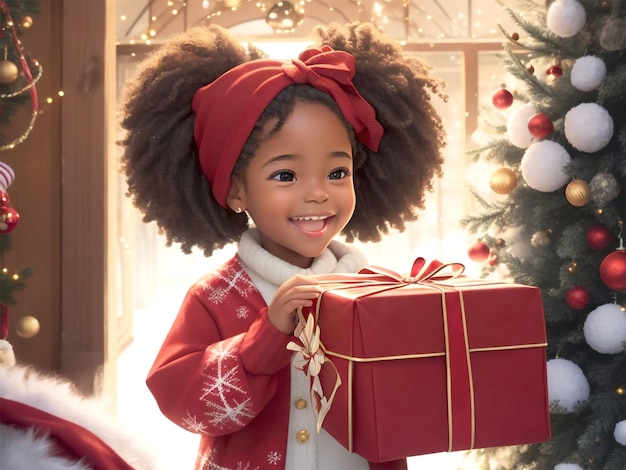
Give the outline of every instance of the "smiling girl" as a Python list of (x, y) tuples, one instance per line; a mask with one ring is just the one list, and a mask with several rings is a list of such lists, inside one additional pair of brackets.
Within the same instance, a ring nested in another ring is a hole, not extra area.
[(323, 430), (318, 434), (306, 376), (290, 364), (292, 354), (286, 347), (294, 338), (294, 311), (312, 304), (321, 291), (314, 275), (356, 272), (367, 263), (360, 252), (335, 238), (341, 234), (349, 241), (377, 241), (391, 228), (403, 231), (405, 222), (415, 219), (435, 176), (441, 176), (443, 133), (441, 122), (429, 100), (441, 84), (428, 76), (427, 67), (369, 24), (354, 24), (317, 29), (318, 42), (291, 61), (267, 60), (256, 48), (246, 49), (220, 27), (196, 28), (173, 38), (143, 64), (135, 81), (128, 84), (121, 120), (126, 131), (122, 161), (131, 196), (147, 222), (155, 221), (167, 237), (167, 244), (180, 243), (184, 253), (197, 245), (207, 255), (229, 243), (238, 242), (237, 256), (196, 282), (188, 292), (146, 380), (163, 413), (176, 424), (201, 435), (196, 469), (329, 469), (406, 468), (406, 460), (374, 464), (348, 451)]

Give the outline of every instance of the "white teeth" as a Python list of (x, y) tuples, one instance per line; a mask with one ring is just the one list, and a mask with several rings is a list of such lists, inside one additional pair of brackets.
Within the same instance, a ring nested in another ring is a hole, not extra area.
[(316, 220), (324, 220), (328, 218), (328, 216), (310, 216), (306, 217), (294, 217), (293, 220), (311, 221)]

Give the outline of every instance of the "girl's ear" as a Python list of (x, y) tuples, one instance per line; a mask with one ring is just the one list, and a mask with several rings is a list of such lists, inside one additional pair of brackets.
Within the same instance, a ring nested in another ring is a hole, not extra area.
[(242, 181), (235, 177), (231, 177), (228, 193), (226, 201), (229, 208), (235, 212), (240, 213), (246, 210), (245, 203), (245, 194), (244, 185)]

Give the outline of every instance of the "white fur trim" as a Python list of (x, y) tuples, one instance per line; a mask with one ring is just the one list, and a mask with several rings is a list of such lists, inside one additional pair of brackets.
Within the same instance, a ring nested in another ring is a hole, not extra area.
[(45, 437), (36, 437), (32, 428), (24, 430), (20, 429), (16, 429), (11, 426), (0, 424), (0, 463), (3, 468), (14, 470), (89, 470), (90, 467), (79, 462), (73, 461), (54, 455), (54, 445), (50, 440)]
[[(152, 453), (138, 435), (127, 429), (114, 419), (104, 400), (80, 396), (69, 382), (18, 364), (12, 367), (0, 366), (0, 397), (25, 404), (79, 425), (89, 430), (105, 442), (130, 465), (139, 470), (158, 468)], [(0, 424), (0, 455), (5, 456), (2, 446), (10, 440), (20, 444), (20, 450), (32, 444), (33, 458), (45, 454), (35, 453), (43, 447), (40, 442), (42, 439), (33, 440), (33, 435), (21, 430), (22, 437), (7, 431), (8, 426)], [(83, 467), (64, 466), (58, 467), (47, 467), (35, 465), (20, 467), (6, 466), (2, 459), (2, 468), (47, 469), (82, 469)]]

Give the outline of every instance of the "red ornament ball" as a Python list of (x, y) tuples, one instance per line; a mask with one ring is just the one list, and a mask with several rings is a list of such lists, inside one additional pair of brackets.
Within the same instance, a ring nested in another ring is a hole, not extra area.
[(613, 239), (613, 235), (611, 231), (605, 225), (597, 224), (592, 226), (587, 230), (586, 235), (586, 242), (589, 248), (593, 250), (602, 250), (608, 247), (611, 243)]
[(512, 105), (513, 101), (513, 96), (506, 88), (502, 88), (495, 92), (492, 98), (492, 102), (495, 107), (499, 109), (504, 109), (508, 108)]
[(589, 292), (584, 286), (576, 285), (567, 291), (565, 295), (565, 301), (568, 306), (573, 309), (580, 310), (584, 309), (589, 303), (591, 299), (591, 296)]
[(543, 139), (549, 135), (553, 132), (553, 124), (549, 117), (542, 113), (538, 113), (531, 116), (528, 121), (528, 129), (531, 135), (537, 139)]
[(481, 242), (476, 242), (469, 247), (468, 254), (469, 258), (473, 261), (479, 262), (483, 262), (489, 257), (490, 251), (489, 247), (485, 243)]
[(7, 193), (0, 191), (0, 206), (4, 206), (9, 204), (10, 203), (10, 199)]
[(13, 208), (9, 206), (0, 206), (0, 233), (8, 233), (14, 230), (17, 225), (19, 221), (19, 213)]
[(616, 291), (626, 291), (626, 249), (621, 248), (615, 251), (606, 256), (601, 263), (599, 269), (599, 274), (602, 281), (609, 288)]
[(546, 70), (546, 74), (550, 76), (557, 77), (559, 77), (563, 75), (563, 70), (560, 66), (556, 65), (552, 65)]

